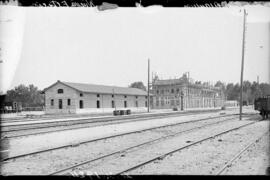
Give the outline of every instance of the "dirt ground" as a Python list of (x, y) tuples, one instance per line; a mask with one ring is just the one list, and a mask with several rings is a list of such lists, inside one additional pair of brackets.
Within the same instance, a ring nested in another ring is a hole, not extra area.
[[(156, 175), (160, 174), (183, 175), (209, 175), (216, 174), (220, 168), (245, 146), (260, 136), (264, 132), (269, 131), (269, 121), (261, 121), (255, 124), (221, 136), (167, 156), (159, 160), (130, 172), (127, 174), (152, 174)], [(109, 139), (87, 144), (80, 145), (51, 152), (48, 152), (8, 162), (1, 167), (1, 174), (6, 175), (30, 174), (39, 175), (45, 175), (58, 169), (94, 158), (144, 142), (172, 133), (203, 125), (203, 123), (177, 125), (147, 132)], [(254, 110), (248, 107), (244, 112), (253, 114), (252, 119), (243, 118), (243, 121), (235, 120), (201, 129), (194, 132), (186, 133), (176, 137), (150, 145), (117, 155), (105, 160), (99, 161), (93, 164), (83, 166), (74, 170), (93, 172), (100, 174), (113, 174), (117, 172), (155, 156), (186, 145), (199, 139), (244, 124), (261, 120), (259, 115), (254, 115)], [(236, 175), (240, 174), (257, 175), (264, 175), (266, 169), (269, 165), (269, 136), (263, 138), (253, 147), (245, 153), (230, 168), (222, 173)], [(143, 128), (178, 122), (188, 121), (195, 119), (216, 115), (216, 113), (210, 113), (208, 114), (194, 115), (183, 117), (179, 117), (141, 122), (131, 122), (120, 125), (106, 126), (96, 128), (96, 133), (101, 134), (107, 133), (112, 134), (122, 131), (128, 131), (137, 128)], [(47, 142), (49, 135), (53, 141), (58, 140), (62, 143), (73, 139), (77, 141), (80, 137), (85, 138), (93, 138), (94, 128), (74, 131), (63, 132), (63, 138), (59, 138), (61, 133), (50, 133), (44, 136), (43, 140), (39, 136), (28, 137), (29, 141), (28, 146), (21, 150), (13, 147), (14, 151), (20, 151), (35, 148), (31, 145), (34, 139), (39, 140), (35, 145), (45, 146), (56, 144)], [(15, 146), (23, 142), (21, 138), (17, 138)], [(226, 113), (237, 113), (238, 111), (234, 109)]]

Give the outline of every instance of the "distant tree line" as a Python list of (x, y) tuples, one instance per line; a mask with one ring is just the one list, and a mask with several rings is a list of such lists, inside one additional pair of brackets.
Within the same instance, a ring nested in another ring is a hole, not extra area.
[[(243, 101), (245, 101), (249, 104), (251, 104), (253, 103), (255, 98), (267, 95), (270, 95), (270, 84), (266, 83), (259, 83), (255, 82), (255, 81), (251, 83), (250, 81), (243, 81)], [(219, 81), (217, 83), (216, 81), (215, 87), (221, 87), (224, 92), (227, 99), (228, 100), (235, 100), (239, 101), (240, 99), (240, 89), (241, 91), (240, 84), (238, 83), (235, 84), (231, 83), (226, 84)]]
[[(22, 107), (37, 107), (44, 106), (44, 94), (40, 93), (43, 92), (40, 90), (32, 84), (27, 86), (22, 84), (8, 91), (7, 92), (4, 101), (9, 102), (14, 102), (14, 101), (22, 103)], [(259, 84), (256, 82), (243, 81), (243, 101), (246, 101), (248, 104), (253, 103), (255, 98), (267, 95), (270, 95), (270, 84), (266, 83), (261, 83)], [(216, 81), (215, 87), (221, 87), (221, 88), (224, 92), (227, 100), (235, 100), (239, 101), (240, 97), (240, 87), (239, 83), (233, 84), (235, 83), (230, 83), (226, 84), (220, 81)], [(129, 85), (129, 87), (141, 89), (145, 91), (147, 89), (145, 85), (141, 82), (134, 82)], [(195, 84), (205, 84), (200, 82), (199, 82), (195, 82)]]
[(41, 94), (41, 90), (38, 90), (38, 88), (31, 84), (32, 85), (26, 86), (21, 84), (13, 89), (7, 91), (5, 99), (5, 102), (14, 102), (14, 101), (23, 103), (22, 104), (22, 107), (39, 107), (44, 106), (44, 94)]

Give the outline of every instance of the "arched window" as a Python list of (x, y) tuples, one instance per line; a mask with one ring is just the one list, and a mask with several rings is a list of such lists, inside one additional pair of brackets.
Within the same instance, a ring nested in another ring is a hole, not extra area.
[(58, 94), (62, 94), (63, 93), (63, 89), (59, 89), (57, 90)]

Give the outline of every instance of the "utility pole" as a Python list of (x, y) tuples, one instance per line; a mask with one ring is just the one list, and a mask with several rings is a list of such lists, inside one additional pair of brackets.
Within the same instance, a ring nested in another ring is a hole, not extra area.
[(116, 111), (116, 101), (114, 89), (113, 87), (113, 104)]
[(240, 109), (239, 120), (242, 120), (242, 103), (243, 105), (242, 101), (243, 97), (242, 98), (243, 94), (243, 79), (244, 63), (244, 58), (245, 42), (245, 37), (246, 25), (245, 27), (246, 21), (246, 10), (244, 9), (243, 25), (243, 32), (242, 47), (242, 56), (241, 71), (240, 86)]
[(190, 108), (190, 91), (189, 93), (190, 89), (189, 87), (190, 77), (190, 73), (188, 72), (186, 72), (187, 78), (188, 79), (187, 86), (187, 104), (186, 108)]
[(149, 104), (150, 100), (149, 93), (150, 89), (149, 86), (150, 88), (149, 83), (150, 85), (149, 79), (150, 81), (149, 77), (150, 79), (150, 59), (148, 59), (148, 85), (147, 98), (147, 111), (149, 114), (149, 110), (150, 102)]

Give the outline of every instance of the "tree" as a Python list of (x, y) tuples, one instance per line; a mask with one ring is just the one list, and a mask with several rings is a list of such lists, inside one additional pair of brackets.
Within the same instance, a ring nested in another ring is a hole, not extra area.
[(134, 82), (130, 85), (128, 86), (131, 88), (136, 88), (141, 89), (145, 91), (146, 91), (146, 87), (144, 86), (143, 82), (139, 81), (140, 82)]
[(261, 83), (259, 86), (259, 87), (261, 90), (262, 96), (270, 95), (270, 84), (265, 83)]
[[(255, 81), (252, 83), (248, 81), (243, 81), (243, 101), (247, 101), (245, 102), (250, 103), (254, 102), (255, 98), (262, 97), (260, 96), (270, 95), (270, 84), (265, 83), (261, 83), (259, 84), (256, 82)], [(226, 87), (226, 90), (225, 90), (227, 97), (228, 100), (238, 100), (239, 102), (240, 96), (240, 86), (238, 83), (234, 85), (233, 83), (229, 83)]]
[(220, 87), (223, 92), (225, 92), (226, 88), (226, 87), (225, 83), (220, 82), (222, 81), (217, 81), (215, 85), (213, 86), (218, 87)]
[(6, 101), (14, 101), (21, 102), (23, 107), (34, 107), (43, 106), (44, 104), (44, 96), (38, 88), (33, 85), (32, 84), (27, 87), (27, 86), (21, 84), (21, 85), (18, 86), (11, 90), (7, 91), (6, 97)]
[(230, 84), (227, 84), (226, 88), (225, 93), (227, 97), (227, 100), (235, 100), (233, 97), (234, 86), (233, 83), (228, 83)]

